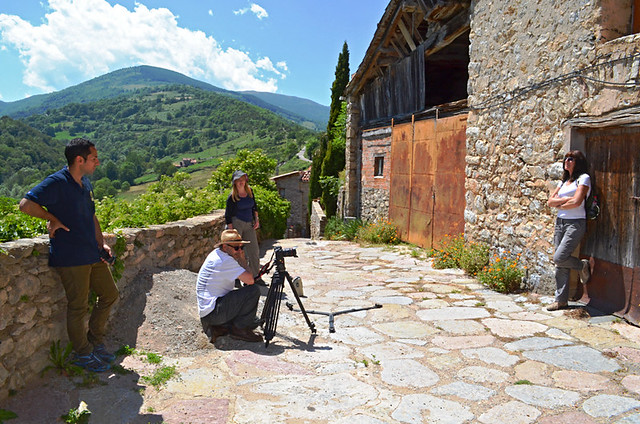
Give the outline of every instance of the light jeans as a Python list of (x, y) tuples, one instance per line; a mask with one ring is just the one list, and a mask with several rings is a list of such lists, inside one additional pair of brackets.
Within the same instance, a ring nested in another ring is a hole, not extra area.
[(583, 237), (586, 231), (586, 219), (567, 219), (557, 218), (555, 228), (554, 240), (555, 250), (553, 260), (556, 266), (555, 273), (556, 285), (555, 300), (559, 303), (567, 303), (569, 298), (569, 281), (571, 269), (582, 270), (582, 262), (571, 254), (579, 244)]

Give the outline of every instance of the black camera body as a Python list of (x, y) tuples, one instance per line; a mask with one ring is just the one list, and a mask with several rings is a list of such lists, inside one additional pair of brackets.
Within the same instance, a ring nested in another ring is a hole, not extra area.
[(296, 248), (287, 248), (283, 249), (283, 248), (279, 246), (275, 246), (274, 249), (275, 256), (277, 261), (281, 260), (285, 257), (297, 257), (297, 253)]

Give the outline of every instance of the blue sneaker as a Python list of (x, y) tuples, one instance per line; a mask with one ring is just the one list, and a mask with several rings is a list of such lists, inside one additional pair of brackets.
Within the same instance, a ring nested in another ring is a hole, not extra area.
[(108, 352), (104, 344), (100, 344), (94, 346), (93, 354), (101, 361), (105, 363), (109, 364), (115, 361), (116, 357), (115, 355)]
[(103, 362), (96, 356), (92, 353), (83, 355), (75, 354), (75, 356), (73, 364), (92, 372), (102, 372), (106, 371), (110, 369), (110, 365)]

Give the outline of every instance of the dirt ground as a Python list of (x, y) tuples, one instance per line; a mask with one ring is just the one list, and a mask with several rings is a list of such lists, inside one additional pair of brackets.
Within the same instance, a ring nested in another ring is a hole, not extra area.
[(122, 345), (126, 345), (149, 352), (172, 356), (191, 356), (208, 345), (208, 340), (202, 330), (198, 314), (195, 290), (197, 273), (186, 270), (160, 270), (140, 275), (138, 280), (127, 289), (127, 294), (123, 297), (116, 313), (112, 318), (108, 332), (110, 339), (107, 343), (114, 351)]

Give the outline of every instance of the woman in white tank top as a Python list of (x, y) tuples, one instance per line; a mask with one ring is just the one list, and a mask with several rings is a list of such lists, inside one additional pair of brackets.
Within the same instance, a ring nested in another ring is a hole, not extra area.
[(585, 285), (588, 281), (591, 273), (589, 261), (576, 258), (571, 254), (578, 245), (586, 232), (586, 214), (584, 203), (591, 190), (591, 181), (588, 172), (588, 163), (583, 153), (578, 150), (567, 152), (563, 160), (563, 175), (562, 180), (549, 198), (547, 205), (558, 209), (554, 238), (555, 251), (553, 259), (556, 266), (555, 275), (556, 283), (555, 302), (546, 309), (552, 311), (568, 308), (570, 270), (575, 269), (579, 271), (581, 282)]

